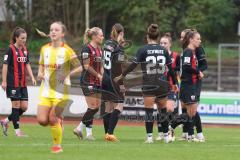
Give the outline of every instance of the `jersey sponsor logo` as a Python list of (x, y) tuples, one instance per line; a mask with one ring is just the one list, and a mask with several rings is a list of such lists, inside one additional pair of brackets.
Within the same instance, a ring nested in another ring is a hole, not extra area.
[(17, 62), (23, 63), (24, 61), (24, 63), (27, 62), (27, 57), (18, 57), (17, 60)]
[(4, 57), (4, 61), (7, 61), (8, 57), (8, 55), (5, 55)]
[(82, 58), (85, 59), (87, 59), (89, 57), (89, 53), (85, 52), (82, 53)]
[(61, 67), (61, 65), (57, 64), (45, 64), (44, 67), (48, 69), (60, 69)]
[(189, 57), (184, 57), (184, 63), (185, 63), (189, 64), (191, 60), (191, 58)]

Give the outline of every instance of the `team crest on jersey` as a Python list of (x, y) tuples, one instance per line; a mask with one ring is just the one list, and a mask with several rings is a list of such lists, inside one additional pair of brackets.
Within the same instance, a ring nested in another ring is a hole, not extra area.
[(17, 56), (18, 54), (17, 50), (16, 52), (15, 52)]
[(174, 63), (175, 59), (174, 61), (174, 58), (171, 58), (172, 63)]
[(93, 86), (88, 86), (89, 91), (92, 92), (93, 90)]
[(24, 55), (27, 56), (27, 51), (24, 51)]
[(195, 95), (192, 95), (191, 98), (192, 101), (196, 100), (195, 99)]
[(16, 90), (12, 90), (11, 92), (13, 96), (14, 95), (16, 94)]

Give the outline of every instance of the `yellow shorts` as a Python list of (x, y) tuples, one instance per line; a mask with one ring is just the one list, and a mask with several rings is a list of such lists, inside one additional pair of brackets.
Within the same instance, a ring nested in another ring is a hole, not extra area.
[(38, 105), (40, 106), (51, 107), (57, 107), (55, 106), (63, 108), (67, 105), (68, 105), (69, 101), (68, 99), (64, 99), (52, 98), (40, 97), (40, 101)]

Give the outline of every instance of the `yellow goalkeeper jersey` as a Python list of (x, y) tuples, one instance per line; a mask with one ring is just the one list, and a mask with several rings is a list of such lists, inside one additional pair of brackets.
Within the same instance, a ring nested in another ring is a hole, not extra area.
[(55, 98), (59, 99), (59, 98), (63, 99), (67, 99), (68, 97), (68, 92), (70, 84), (70, 78), (68, 77), (65, 79), (64, 84), (59, 81), (62, 76), (70, 72), (71, 62), (76, 56), (76, 55), (72, 48), (68, 46), (69, 45), (63, 43), (61, 46), (56, 48), (51, 45), (51, 43), (44, 45), (41, 49), (40, 54), (39, 65), (42, 65), (44, 68), (44, 79), (41, 84), (40, 89), (40, 97), (51, 98)]

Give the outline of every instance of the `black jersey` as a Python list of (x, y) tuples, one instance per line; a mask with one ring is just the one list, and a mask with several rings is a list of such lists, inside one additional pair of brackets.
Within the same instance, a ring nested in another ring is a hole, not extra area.
[[(124, 52), (123, 47), (119, 45), (116, 41), (112, 40), (109, 40), (105, 42), (104, 47), (103, 55), (104, 65), (104, 72), (103, 79), (110, 79), (107, 81), (111, 80), (111, 81), (116, 77), (122, 74), (122, 64), (124, 61)], [(121, 80), (119, 83), (120, 85), (124, 83)], [(102, 80), (104, 81), (106, 80)], [(109, 85), (111, 85), (110, 83)]]
[(10, 45), (6, 52), (4, 56), (4, 64), (7, 64), (8, 66), (7, 79), (7, 86), (16, 87), (26, 87), (26, 72), (25, 74), (26, 68), (26, 64), (30, 63), (29, 62), (29, 55), (27, 49), (24, 47), (23, 49), (19, 49), (13, 45)]
[(197, 48), (196, 49), (196, 55), (198, 62), (198, 66), (199, 70), (203, 72), (203, 71), (207, 70), (208, 65), (207, 64), (206, 55), (204, 50), (202, 46), (201, 46)]
[(181, 71), (182, 72), (181, 76), (181, 80), (183, 83), (186, 82), (189, 84), (196, 84), (196, 83), (199, 79), (199, 77), (198, 76), (200, 71), (198, 67), (198, 62), (196, 54), (196, 50), (191, 50), (193, 49), (186, 48), (183, 52), (181, 59), (182, 66)]
[(139, 49), (135, 58), (135, 63), (140, 63), (141, 65), (142, 72), (143, 76), (143, 82), (146, 83), (153, 82), (161, 80), (167, 81), (168, 66), (170, 68), (171, 68), (171, 64), (172, 62), (168, 52), (165, 48), (157, 44), (148, 44)]

